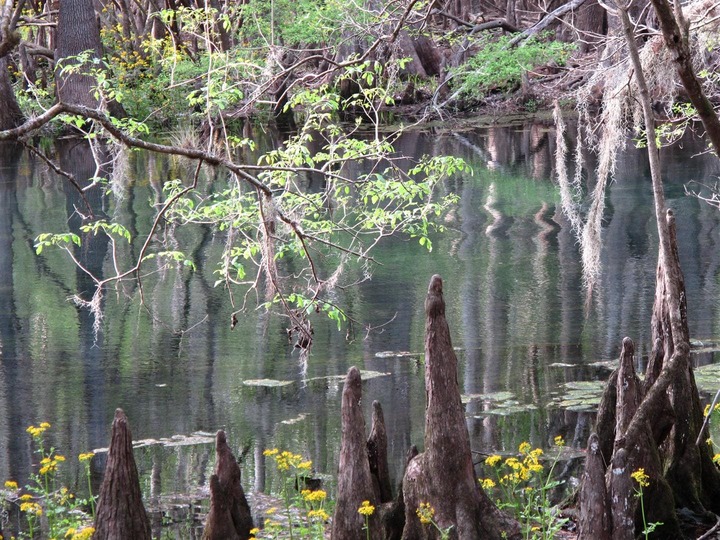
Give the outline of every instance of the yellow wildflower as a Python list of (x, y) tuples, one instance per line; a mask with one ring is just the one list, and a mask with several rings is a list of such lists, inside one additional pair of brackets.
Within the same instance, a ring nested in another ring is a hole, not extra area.
[(720, 464), (720, 453), (716, 454), (715, 454), (712, 459), (714, 463), (719, 464)]
[(310, 470), (312, 466), (312, 462), (313, 461), (310, 460), (299, 463), (297, 466), (298, 469), (305, 470)]
[(87, 527), (82, 529), (74, 534), (71, 538), (71, 540), (90, 540), (96, 530), (92, 527)]
[(519, 452), (522, 454), (526, 454), (531, 451), (531, 446), (529, 442), (524, 442), (519, 445)]
[(249, 532), (249, 534), (253, 535), (257, 535), (260, 531), (260, 529), (256, 527), (256, 528), (251, 529)]
[(79, 461), (84, 462), (90, 460), (95, 456), (94, 452), (90, 451), (92, 452), (82, 453), (78, 456)]
[(303, 499), (309, 502), (320, 502), (326, 499), (327, 493), (323, 490), (317, 490), (313, 491), (307, 490), (303, 490), (301, 493)]
[(43, 512), (41, 507), (38, 503), (32, 502), (22, 502), (20, 507), (21, 512), (28, 513), (32, 513), (38, 516), (41, 516)]
[(359, 513), (365, 516), (369, 516), (373, 514), (375, 509), (375, 507), (371, 505), (369, 501), (365, 499), (362, 503), (358, 510)]
[(430, 504), (426, 502), (422, 502), (416, 511), (417, 516), (418, 516), (422, 524), (428, 524), (432, 523), (435, 512), (435, 510)]
[(26, 502), (32, 500), (32, 495), (26, 493), (26, 494), (21, 495), (20, 500)]
[(563, 448), (566, 444), (564, 438), (561, 436), (559, 435), (554, 438), (554, 442), (555, 446)]
[(496, 484), (492, 479), (488, 478), (483, 478), (485, 479), (481, 479), (481, 483), (482, 487), (484, 490), (488, 490), (493, 488), (496, 487)]
[(642, 487), (646, 487), (650, 485), (649, 481), (649, 477), (645, 473), (644, 468), (640, 468), (631, 474), (631, 477)]
[(17, 482), (11, 480), (8, 480), (4, 482), (4, 487), (11, 490), (16, 490), (18, 489), (18, 485)]
[(37, 438), (41, 437), (46, 430), (52, 426), (48, 423), (44, 422), (37, 426), (29, 426), (25, 431), (30, 434), (33, 438)]
[(713, 408), (711, 412), (711, 406), (710, 404), (709, 404), (705, 406), (704, 412), (704, 416), (708, 416), (712, 412), (715, 412), (720, 411), (720, 403), (717, 403)]
[(272, 448), (274, 449), (268, 449), (264, 450), (263, 455), (266, 456), (273, 456), (278, 454), (279, 452), (277, 448)]
[(320, 509), (316, 510), (310, 510), (307, 515), (309, 519), (317, 519), (321, 521), (325, 521), (329, 519), (330, 516), (323, 509)]
[(488, 457), (487, 457), (485, 461), (486, 465), (493, 467), (499, 463), (502, 458), (498, 455), (492, 455)]

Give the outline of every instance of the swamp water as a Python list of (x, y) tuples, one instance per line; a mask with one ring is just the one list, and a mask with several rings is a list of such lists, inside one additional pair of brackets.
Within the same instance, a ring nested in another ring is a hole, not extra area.
[[(165, 518), (188, 519), (187, 502), (203, 499), (214, 460), (213, 433), (224, 428), (236, 456), (241, 456), (245, 491), (272, 491), (274, 479), (262, 450), (275, 447), (303, 454), (321, 475), (336, 472), (340, 437), (340, 400), (344, 375), (353, 364), (364, 372), (363, 401), (368, 422), (373, 399), (382, 402), (388, 431), (391, 474), (399, 481), (407, 448), (413, 443), (422, 448), (425, 398), (422, 358), (425, 292), (432, 273), (443, 275), (448, 318), (459, 361), (459, 381), (464, 398), (473, 449), (479, 453), (514, 452), (522, 440), (544, 448), (559, 434), (574, 448), (583, 448), (592, 422), (595, 403), (626, 335), (634, 338), (640, 365), (649, 349), (657, 245), (648, 167), (642, 151), (631, 148), (619, 157), (618, 174), (609, 191), (603, 231), (602, 274), (589, 306), (583, 289), (578, 243), (560, 209), (558, 190), (553, 178), (555, 143), (552, 125), (530, 124), (504, 127), (406, 133), (395, 146), (406, 155), (445, 154), (463, 157), (475, 172), (446, 182), (443, 189), (460, 195), (459, 205), (445, 218), (446, 232), (434, 235), (431, 254), (415, 241), (392, 239), (379, 246), (373, 280), (338, 294), (338, 301), (356, 319), (376, 329), (368, 332), (361, 326), (339, 332), (332, 321), (314, 318), (315, 340), (305, 375), (285, 331), (288, 320), (250, 308), (230, 330), (232, 305), (212, 274), (224, 237), (206, 226), (174, 229), (167, 240), (180, 243), (197, 262), (197, 271), (160, 269), (143, 280), (143, 297), (135, 284), (106, 294), (103, 330), (96, 339), (91, 315), (68, 299), (77, 292), (91, 290), (92, 281), (58, 250), (35, 256), (34, 240), (39, 233), (72, 230), (84, 203), (69, 184), (23, 151), (3, 158), (0, 179), (0, 478), (26, 483), (35, 457), (26, 428), (44, 421), (51, 423), (48, 441), (67, 457), (107, 446), (114, 409), (124, 408), (138, 444), (136, 456), (147, 501), (168, 509)], [(693, 357), (697, 367), (717, 363), (714, 351), (720, 335), (720, 211), (685, 195), (683, 185), (693, 180), (713, 184), (720, 168), (699, 141), (687, 141), (662, 153), (668, 203), (676, 212), (680, 252), (687, 288), (691, 334), (699, 347)], [(121, 201), (110, 208), (106, 200), (90, 201), (137, 234), (147, 231), (154, 216), (150, 203), (162, 200), (162, 183), (186, 174), (177, 163), (133, 153)], [(84, 247), (87, 267), (97, 274), (108, 273), (113, 262), (107, 242), (97, 238)], [(83, 492), (80, 464), (68, 458), (64, 475), (71, 488)], [(86, 178), (93, 174), (94, 164), (66, 152), (67, 165)], [(702, 390), (714, 393), (720, 380), (718, 370), (697, 377)], [(105, 459), (101, 452), (93, 461), (93, 482), (98, 488)], [(136, 257), (140, 245), (131, 245), (124, 252)]]

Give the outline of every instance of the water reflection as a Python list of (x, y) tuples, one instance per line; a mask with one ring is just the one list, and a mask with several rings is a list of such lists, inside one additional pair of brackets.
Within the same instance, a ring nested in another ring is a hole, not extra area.
[[(608, 372), (590, 364), (617, 356), (622, 337), (632, 336), (641, 355), (648, 351), (656, 256), (656, 240), (647, 167), (641, 152), (631, 150), (621, 157), (617, 182), (610, 186), (603, 231), (602, 276), (591, 310), (585, 313), (578, 245), (561, 211), (553, 177), (555, 141), (550, 125), (533, 125), (406, 134), (398, 143), (400, 153), (460, 155), (473, 165), (475, 175), (449, 180), (443, 188), (460, 195), (460, 203), (446, 218), (447, 232), (436, 237), (430, 254), (414, 242), (392, 238), (375, 255), (382, 263), (371, 282), (337, 294), (354, 318), (379, 328), (366, 336), (362, 328), (353, 328), (351, 341), (329, 321), (315, 320), (315, 343), (305, 382), (301, 378), (297, 354), (287, 342), (285, 319), (250, 310), (231, 331), (232, 307), (223, 288), (214, 288), (213, 269), (225, 239), (208, 227), (167, 228), (163, 233), (197, 261), (196, 272), (148, 263), (141, 287), (128, 282), (106, 294), (103, 333), (94, 335), (92, 315), (67, 300), (72, 294), (92, 292), (93, 281), (58, 252), (34, 256), (33, 240), (41, 231), (78, 231), (84, 203), (72, 186), (17, 148), (0, 154), (0, 338), (2, 342), (0, 401), (0, 478), (27, 479), (33, 458), (25, 427), (41, 421), (52, 422), (51, 443), (69, 456), (106, 445), (115, 407), (125, 408), (136, 440), (226, 429), (237, 454), (242, 454), (246, 488), (269, 488), (262, 449), (283, 447), (308, 456), (320, 472), (334, 472), (338, 460), (340, 381), (325, 377), (345, 374), (350, 365), (389, 374), (364, 382), (366, 415), (374, 398), (383, 403), (395, 480), (409, 444), (422, 445), (425, 399), (422, 362), (415, 356), (376, 356), (380, 351), (423, 351), (423, 303), (429, 277), (438, 272), (446, 279), (447, 315), (459, 354), (461, 391), (468, 396), (468, 423), (475, 451), (513, 450), (522, 439), (543, 446), (559, 434), (581, 447), (592, 422), (591, 413), (566, 411), (553, 404), (564, 382), (602, 378)], [(708, 340), (718, 337), (717, 314), (720, 213), (683, 195), (682, 182), (718, 174), (717, 161), (708, 155), (689, 159), (701, 145), (690, 141), (663, 153), (669, 202), (678, 217), (678, 236), (688, 292), (692, 337)], [(186, 175), (182, 163), (138, 154), (130, 157), (127, 176), (114, 188), (124, 197), (112, 201), (97, 189), (86, 194), (93, 213), (117, 218), (142, 240), (154, 217), (151, 203), (163, 202), (162, 182)], [(149, 446), (137, 451), (150, 498), (204, 484), (212, 467), (212, 447)], [(137, 255), (137, 245), (112, 245), (102, 237), (89, 236), (74, 255), (97, 276), (114, 274), (113, 252), (125, 260)], [(61, 164), (84, 186), (96, 174), (86, 146), (70, 141), (56, 147)], [(282, 389), (244, 386), (247, 379), (292, 380)], [(78, 464), (69, 459), (68, 477), (75, 486)], [(103, 465), (101, 456), (94, 463), (97, 482)], [(508, 414), (489, 414), (501, 405)], [(713, 362), (709, 353), (696, 361)]]

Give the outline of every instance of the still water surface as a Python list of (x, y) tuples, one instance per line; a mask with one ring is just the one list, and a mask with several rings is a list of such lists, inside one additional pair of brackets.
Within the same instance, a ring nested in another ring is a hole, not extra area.
[[(586, 305), (577, 242), (561, 212), (553, 176), (555, 147), (552, 126), (528, 125), (406, 134), (398, 143), (398, 151), (409, 154), (441, 153), (461, 156), (473, 165), (474, 174), (449, 180), (444, 188), (460, 195), (460, 204), (445, 218), (447, 231), (434, 237), (432, 254), (414, 242), (393, 239), (380, 246), (373, 280), (337, 297), (355, 319), (379, 329), (367, 333), (361, 326), (339, 332), (333, 322), (315, 319), (315, 340), (305, 379), (285, 332), (286, 320), (254, 309), (243, 315), (234, 331), (229, 328), (231, 308), (225, 291), (214, 287), (213, 260), (222, 248), (223, 236), (207, 227), (181, 228), (167, 232), (196, 258), (198, 271), (164, 270), (145, 279), (143, 307), (137, 286), (107, 295), (102, 333), (95, 339), (91, 315), (68, 300), (74, 293), (92, 288), (88, 278), (60, 253), (34, 254), (33, 241), (41, 232), (74, 230), (82, 203), (68, 183), (21, 150), (5, 150), (0, 175), (0, 479), (27, 480), (34, 458), (26, 427), (44, 421), (51, 422), (50, 443), (67, 456), (106, 446), (115, 408), (125, 409), (137, 441), (226, 430), (233, 449), (242, 454), (246, 490), (269, 488), (261, 450), (276, 446), (306, 455), (320, 473), (334, 473), (339, 456), (341, 380), (350, 366), (386, 374), (366, 381), (362, 390), (368, 419), (373, 399), (383, 403), (390, 442), (390, 461), (397, 479), (409, 444), (422, 446), (425, 398), (422, 362), (425, 289), (432, 273), (444, 276), (448, 318), (459, 357), (459, 382), (467, 399), (468, 424), (474, 451), (513, 450), (523, 439), (544, 447), (558, 434), (579, 448), (584, 446), (593, 414), (559, 405), (568, 382), (603, 380), (609, 370), (595, 363), (616, 358), (624, 335), (635, 339), (639, 363), (648, 350), (657, 246), (648, 168), (642, 152), (631, 148), (620, 157), (618, 178), (609, 190), (602, 252), (603, 272), (593, 300)], [(683, 184), (692, 180), (714, 182), (719, 162), (711, 156), (693, 156), (704, 147), (700, 142), (690, 141), (662, 152), (668, 203), (676, 211), (681, 258), (685, 273), (692, 338), (712, 342), (720, 335), (718, 273), (720, 266), (720, 212), (684, 194)], [(212, 465), (212, 446), (197, 439), (138, 449), (139, 467), (148, 498), (189, 491), (206, 484)], [(139, 154), (132, 156), (120, 203), (112, 204), (101, 196), (90, 203), (126, 224), (134, 235), (147, 231), (153, 215), (150, 203), (162, 199), (162, 183), (183, 174), (182, 165)], [(87, 243), (84, 261), (100, 275), (112, 265), (107, 241), (95, 239)], [(65, 145), (60, 160), (81, 179), (94, 173), (82, 150)], [(256, 378), (291, 381), (279, 389), (245, 385)], [(68, 459), (68, 480), (76, 484), (77, 463)], [(713, 353), (694, 356), (697, 364), (715, 362)], [(95, 483), (99, 482), (104, 459), (94, 459)], [(130, 246), (125, 253), (136, 257), (139, 246)]]

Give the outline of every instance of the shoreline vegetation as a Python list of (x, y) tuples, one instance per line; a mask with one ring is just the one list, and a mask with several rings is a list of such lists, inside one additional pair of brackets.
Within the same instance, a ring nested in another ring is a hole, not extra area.
[[(633, 340), (623, 339), (620, 365), (605, 387), (576, 503), (578, 536), (596, 540), (637, 538), (674, 539), (707, 534), (720, 514), (720, 459), (704, 419), (716, 410), (703, 411), (690, 357), (687, 302), (675, 234), (675, 213), (666, 207), (659, 153), (701, 122), (710, 150), (720, 151), (718, 52), (720, 5), (708, 0), (671, 4), (666, 0), (615, 2), (572, 0), (566, 3), (489, 1), (480, 13), (472, 2), (337, 2), (333, 0), (230, 2), (219, 0), (171, 2), (66, 0), (58, 3), (14, 0), (0, 7), (0, 137), (3, 163), (17, 164), (18, 149), (32, 153), (77, 191), (79, 203), (65, 230), (43, 232), (35, 240), (36, 256), (58, 249), (81, 273), (89, 286), (72, 297), (76, 305), (90, 314), (95, 337), (104, 329), (104, 296), (126, 286), (136, 289), (142, 304), (146, 261), (194, 272), (198, 262), (162, 234), (165, 228), (200, 222), (225, 235), (226, 244), (216, 264), (216, 286), (225, 289), (233, 304), (232, 328), (243, 310), (259, 307), (288, 317), (287, 335), (305, 367), (312, 347), (316, 316), (328, 317), (341, 329), (361, 324), (335, 302), (334, 291), (358, 283), (344, 272), (350, 265), (370, 280), (375, 246), (390, 235), (410, 239), (432, 252), (432, 233), (444, 230), (442, 218), (458, 201), (457, 194), (438, 190), (445, 180), (470, 168), (456, 156), (418, 156), (404, 169), (393, 145), (406, 126), (387, 131), (394, 110), (418, 124), (468, 114), (534, 113), (552, 108), (556, 128), (557, 178), (564, 212), (580, 245), (584, 288), (590, 298), (598, 283), (607, 185), (614, 179), (617, 156), (631, 138), (647, 150), (658, 244), (657, 279), (652, 317), (653, 349), (643, 381), (635, 373)], [(445, 313), (442, 278), (433, 275), (426, 298), (425, 365), (426, 413), (423, 451), (410, 447), (402, 485), (394, 499), (388, 487), (381, 406), (374, 407), (369, 441), (360, 407), (361, 372), (351, 367), (343, 389), (340, 467), (329, 535), (339, 540), (557, 538), (565, 520), (549, 497), (555, 480), (545, 475), (539, 452), (524, 442), (495, 475), (478, 476), (474, 466)], [(28, 427), (39, 465), (27, 488), (8, 478), (4, 487), (24, 517), (24, 536), (150, 539), (151, 527), (142, 501), (127, 418), (117, 409), (99, 500), (78, 501), (54, 479), (66, 457), (43, 442), (48, 423)], [(267, 449), (280, 471), (289, 472), (280, 489), (287, 524), (274, 533), (272, 523), (256, 529), (224, 432), (216, 433), (216, 468), (209, 480), (210, 506), (203, 538), (324, 537), (330, 510), (325, 494), (301, 487), (310, 464), (291, 450)], [(150, 227), (142, 231), (106, 218), (102, 196), (114, 197), (132, 148), (175, 157), (182, 164), (180, 178), (164, 178)], [(260, 152), (246, 127), (256, 122), (277, 134), (281, 144)], [(110, 255), (108, 269), (92, 266), (83, 247), (100, 238)], [(564, 118), (570, 109), (577, 115), (578, 129), (571, 148)], [(311, 192), (303, 182), (313, 174), (322, 179), (324, 189)], [(710, 193), (697, 196), (718, 207), (720, 195), (709, 186)], [(155, 142), (159, 131), (173, 131), (170, 141)], [(583, 188), (583, 174), (593, 176), (593, 191)], [(133, 237), (144, 239), (138, 251), (127, 248)], [(597, 159), (597, 167), (587, 171), (588, 153)], [(484, 464), (500, 466), (494, 454)], [(371, 166), (357, 175), (358, 162)], [(295, 532), (294, 515), (303, 515)]]

